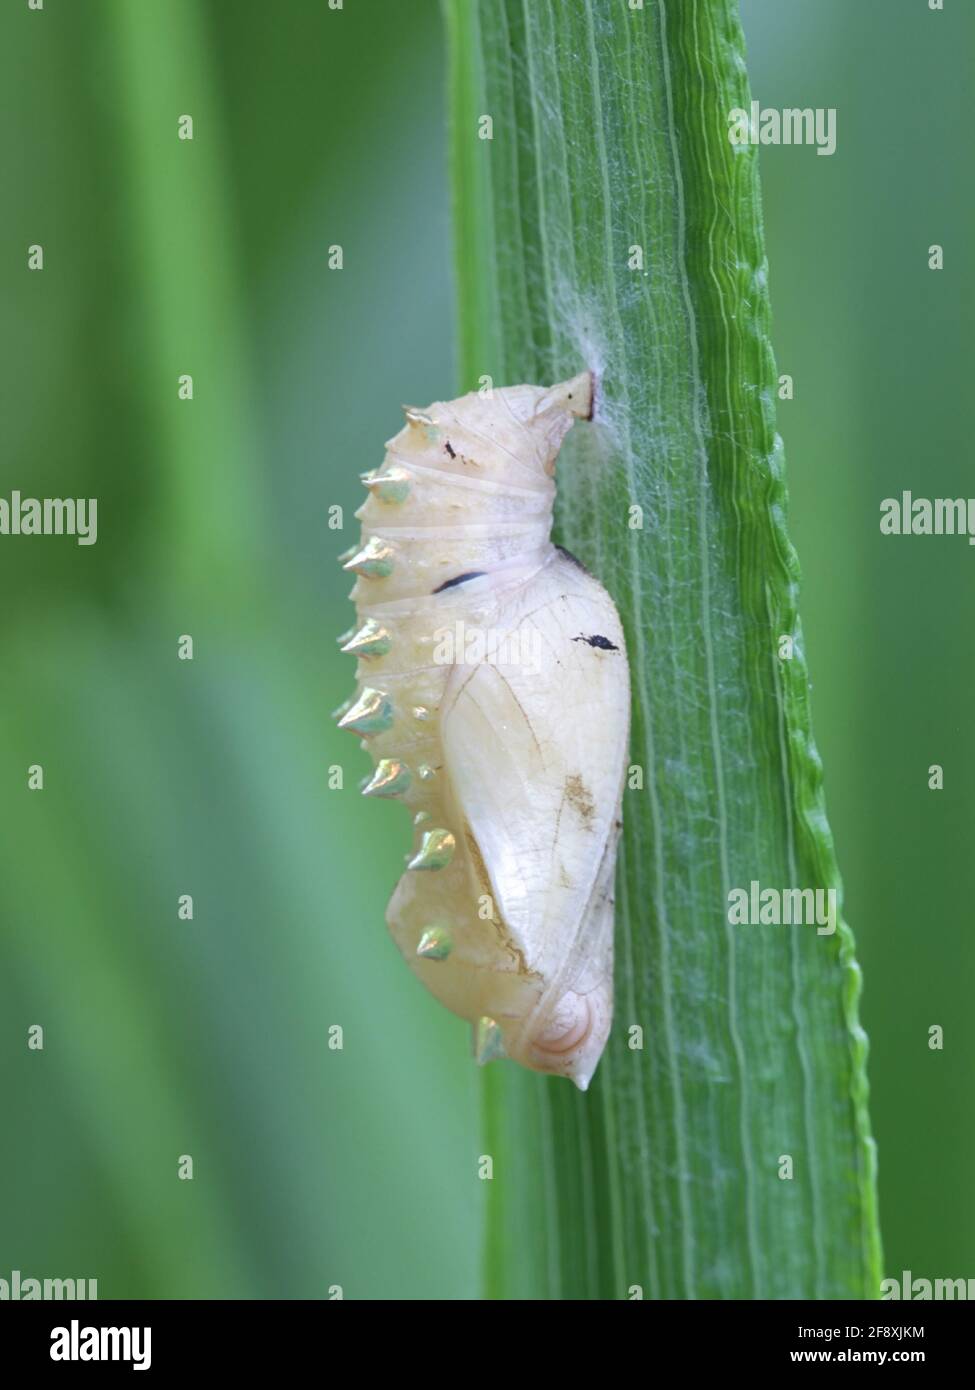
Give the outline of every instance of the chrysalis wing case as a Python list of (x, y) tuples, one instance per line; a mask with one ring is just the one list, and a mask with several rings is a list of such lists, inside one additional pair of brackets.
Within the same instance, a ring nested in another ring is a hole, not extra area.
[(629, 727), (629, 680), (623, 633), (613, 602), (595, 578), (550, 540), (556, 455), (574, 420), (592, 417), (592, 377), (586, 373), (552, 388), (520, 386), (406, 411), (406, 427), (388, 443), (383, 467), (362, 477), (370, 496), (357, 515), (363, 521), (362, 544), (343, 559), (355, 582), (358, 624), (341, 649), (358, 657), (358, 690), (340, 713), (339, 725), (361, 736), (377, 765), (364, 794), (399, 798), (413, 813), (416, 844), (386, 913), (390, 931), (409, 965), (442, 1004), (473, 1023), (475, 1054), (481, 1063), (506, 1054), (526, 1067), (569, 1077), (585, 1090), (605, 1046), (612, 1019), (613, 885)]

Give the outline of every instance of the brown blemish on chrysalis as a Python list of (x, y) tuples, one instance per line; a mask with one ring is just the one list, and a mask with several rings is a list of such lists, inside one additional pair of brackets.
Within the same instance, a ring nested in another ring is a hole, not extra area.
[(500, 946), (509, 953), (515, 962), (517, 974), (532, 978), (536, 972), (531, 971), (528, 967), (523, 954), (513, 943), (510, 931), (497, 912), (496, 899), (481, 851), (469, 824), (465, 820), (464, 835), (481, 895), (490, 898), (493, 910), (490, 920), (496, 931)]
[(565, 788), (565, 798), (576, 811), (587, 827), (591, 827), (592, 822), (595, 815), (595, 806), (591, 793), (579, 775), (575, 774), (566, 779)]
[(493, 903), (493, 892), (481, 852), (469, 824), (465, 822), (465, 838), (470, 854), (478, 884), (482, 893), (491, 897)]

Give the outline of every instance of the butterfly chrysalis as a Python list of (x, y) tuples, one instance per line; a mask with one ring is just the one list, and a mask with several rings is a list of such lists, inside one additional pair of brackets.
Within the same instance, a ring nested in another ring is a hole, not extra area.
[(613, 884), (629, 726), (629, 677), (622, 629), (613, 602), (597, 580), (550, 539), (556, 455), (574, 420), (592, 418), (593, 381), (587, 372), (551, 388), (519, 386), (406, 411), (406, 425), (388, 444), (383, 465), (362, 477), (370, 495), (360, 511), (362, 542), (342, 559), (355, 576), (356, 627), (342, 639), (342, 649), (358, 657), (358, 691), (339, 713), (340, 726), (359, 735), (376, 763), (364, 794), (401, 799), (413, 815), (415, 844), (387, 912), (388, 927), (409, 965), (438, 999), (473, 1025), (475, 1055), (481, 1063), (505, 1055), (537, 1071), (567, 1076), (586, 1090), (606, 1042), (612, 1019)]

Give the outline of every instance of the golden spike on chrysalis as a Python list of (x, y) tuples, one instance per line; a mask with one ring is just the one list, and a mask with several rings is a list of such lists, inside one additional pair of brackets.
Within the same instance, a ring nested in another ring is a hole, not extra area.
[(472, 1033), (472, 1050), (478, 1065), (484, 1065), (493, 1060), (501, 1059), (506, 1056), (501, 1029), (495, 1020), (487, 1016), (481, 1016), (473, 1026)]
[(451, 935), (447, 928), (439, 926), (435, 926), (424, 929), (416, 949), (416, 955), (421, 958), (436, 961), (445, 960), (450, 955), (453, 945)]
[(365, 686), (357, 699), (339, 721), (339, 727), (361, 735), (366, 735), (387, 731), (393, 724), (393, 708), (390, 699), (385, 693)]
[(390, 635), (387, 629), (374, 619), (368, 619), (357, 632), (354, 628), (346, 637), (345, 642), (341, 649), (343, 653), (350, 653), (365, 658), (386, 655), (390, 650), (392, 644)]
[(385, 540), (373, 536), (361, 549), (353, 553), (343, 565), (344, 569), (369, 578), (384, 578), (391, 574), (393, 569), (393, 549)]
[(439, 870), (444, 868), (451, 862), (456, 844), (453, 834), (446, 829), (438, 828), (424, 833), (420, 849), (409, 861), (407, 867), (412, 870)]
[(376, 476), (378, 469), (374, 468), (373, 469), (362, 472), (359, 476), (364, 485), (368, 486)]
[(341, 720), (346, 713), (351, 709), (357, 697), (355, 692), (345, 700), (331, 713), (331, 718), (337, 721)]
[(349, 560), (357, 553), (358, 547), (357, 545), (352, 545), (342, 552), (337, 558), (339, 563), (346, 565)]
[(435, 423), (432, 417), (427, 413), (415, 407), (407, 405), (402, 406), (408, 424), (421, 426), (425, 427), (434, 425)]
[(402, 795), (408, 790), (412, 782), (412, 776), (408, 766), (395, 759), (380, 759), (372, 776), (362, 788), (362, 795), (390, 798)]
[(356, 626), (354, 625), (336, 638), (337, 643), (342, 647), (346, 643), (350, 641), (356, 634), (358, 630)]
[(362, 482), (379, 501), (390, 504), (399, 504), (405, 501), (409, 494), (412, 480), (409, 472), (402, 468), (394, 465), (381, 472), (375, 471), (370, 475), (362, 475)]

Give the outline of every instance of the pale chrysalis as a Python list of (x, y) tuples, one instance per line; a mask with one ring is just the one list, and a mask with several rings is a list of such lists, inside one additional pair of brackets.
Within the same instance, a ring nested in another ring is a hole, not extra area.
[(364, 794), (402, 799), (413, 815), (416, 841), (386, 915), (392, 935), (411, 968), (443, 1004), (472, 1023), (478, 1061), (506, 1055), (527, 1067), (568, 1077), (585, 1090), (605, 1045), (612, 1019), (613, 884), (629, 726), (629, 679), (622, 628), (612, 600), (595, 578), (550, 540), (556, 455), (574, 420), (592, 417), (592, 377), (587, 373), (552, 388), (519, 386), (406, 411), (406, 427), (388, 443), (382, 467), (362, 477), (370, 496), (359, 512), (363, 538), (344, 563), (358, 578), (352, 593), (359, 619), (341, 648), (358, 656), (358, 692), (339, 714), (340, 726), (361, 736), (377, 765)]

